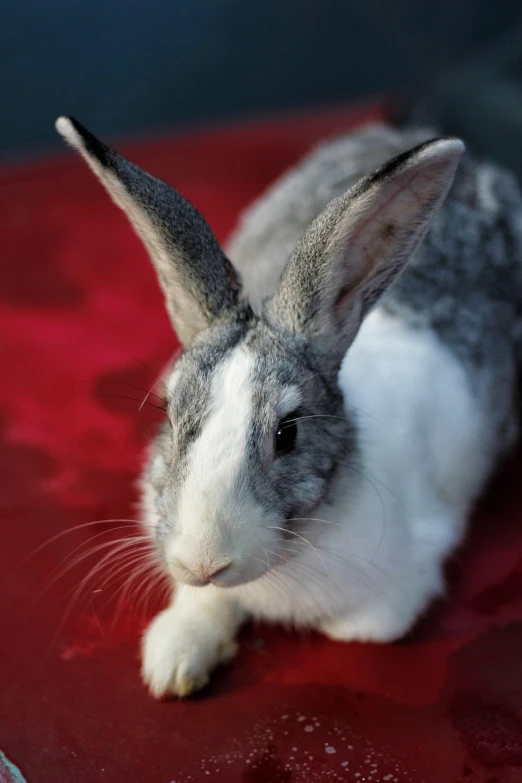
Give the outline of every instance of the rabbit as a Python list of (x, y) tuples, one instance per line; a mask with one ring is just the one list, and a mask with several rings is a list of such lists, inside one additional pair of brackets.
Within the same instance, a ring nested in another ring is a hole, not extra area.
[(334, 640), (388, 643), (405, 636), (434, 599), (444, 594), (444, 564), (464, 538), (471, 509), (502, 458), (514, 448), (518, 432), (517, 379), (522, 337), (522, 199), (517, 183), (508, 172), (470, 157), (460, 139), (441, 137), (431, 130), (372, 125), (323, 143), (277, 182), (244, 214), (225, 254), (202, 215), (174, 189), (144, 172), (98, 140), (73, 119), (61, 117), (56, 128), (81, 155), (129, 219), (149, 251), (182, 352), (165, 377), (167, 416), (151, 446), (141, 483), (144, 522), (173, 589), (170, 605), (153, 619), (142, 640), (142, 679), (154, 697), (186, 696), (205, 686), (215, 667), (234, 658), (239, 627), (250, 618), (316, 631)]

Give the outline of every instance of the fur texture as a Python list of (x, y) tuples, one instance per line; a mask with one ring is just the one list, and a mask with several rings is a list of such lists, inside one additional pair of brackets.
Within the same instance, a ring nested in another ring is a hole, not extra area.
[(234, 656), (236, 630), (248, 616), (321, 630), (331, 638), (388, 641), (401, 637), (443, 587), (442, 564), (463, 538), (470, 509), (498, 461), (516, 441), (521, 328), (522, 200), (514, 179), (504, 171), (465, 156), (455, 177), (463, 143), (421, 130), (398, 131), (377, 125), (325, 144), (277, 183), (244, 217), (228, 248), (237, 276), (202, 217), (175, 192), (124, 160), (73, 121), (61, 117), (57, 128), (80, 152), (143, 237), (160, 277), (174, 325), (186, 346), (167, 380), (168, 419), (153, 443), (143, 481), (144, 512), (161, 561), (177, 586), (170, 606), (156, 618), (143, 639), (143, 677), (154, 696), (185, 695), (205, 685), (212, 668)]

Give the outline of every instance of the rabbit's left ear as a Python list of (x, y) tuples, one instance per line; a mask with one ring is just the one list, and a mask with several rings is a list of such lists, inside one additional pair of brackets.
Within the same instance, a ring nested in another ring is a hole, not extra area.
[(361, 181), (345, 194), (331, 202), (321, 215), (311, 224), (289, 260), (275, 294), (265, 307), (266, 318), (273, 327), (298, 334), (313, 345), (334, 372), (338, 368), (366, 313), (401, 272), (426, 233), (433, 216), (447, 194), (464, 148), (459, 139), (435, 139), (395, 158)]
[(57, 131), (80, 153), (116, 203), (121, 207), (146, 246), (164, 292), (168, 311), (177, 334), (184, 345), (188, 344), (203, 330), (209, 326), (226, 311), (234, 309), (237, 303), (240, 288), (235, 271), (222, 250), (207, 222), (194, 206), (164, 182), (151, 176), (101, 142), (72, 118), (60, 117), (56, 123)]

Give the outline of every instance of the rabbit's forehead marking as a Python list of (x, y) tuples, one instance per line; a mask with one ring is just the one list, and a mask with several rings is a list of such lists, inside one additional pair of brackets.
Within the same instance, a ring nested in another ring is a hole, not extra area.
[(205, 339), (201, 339), (178, 358), (167, 384), (169, 395), (169, 412), (172, 420), (175, 424), (176, 446), (176, 458), (181, 467), (187, 450), (199, 435), (208, 412), (213, 385), (216, 377), (220, 377), (220, 369), (241, 341), (244, 334), (244, 329), (233, 326), (226, 328), (221, 328), (207, 334)]
[(238, 476), (247, 463), (255, 462), (260, 442), (266, 440), (279, 419), (297, 409), (303, 400), (300, 387), (301, 365), (299, 358), (291, 355), (275, 336), (270, 338), (263, 329), (261, 334), (253, 334), (253, 329), (225, 348), (221, 342), (219, 352), (201, 342), (195, 352), (189, 351), (178, 376), (174, 380), (175, 405), (178, 412), (176, 431), (178, 470), (183, 467), (185, 479), (193, 469), (202, 478), (207, 471), (215, 472), (219, 464), (228, 465), (228, 471)]
[[(240, 345), (219, 364), (211, 380), (210, 391), (206, 406), (206, 415), (199, 434), (189, 450), (184, 494), (191, 507), (201, 499), (203, 487), (212, 494), (212, 488), (222, 492), (227, 483), (240, 471), (247, 446), (249, 427), (252, 416), (252, 387), (254, 358), (253, 354)], [(208, 494), (204, 499), (205, 504), (209, 502)]]

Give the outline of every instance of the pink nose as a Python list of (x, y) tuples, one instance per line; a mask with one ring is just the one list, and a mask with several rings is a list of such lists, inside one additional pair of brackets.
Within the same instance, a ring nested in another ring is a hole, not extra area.
[(231, 561), (216, 568), (212, 564), (208, 565), (200, 565), (189, 568), (185, 563), (176, 558), (175, 564), (177, 570), (181, 571), (190, 582), (196, 586), (203, 585), (213, 582), (219, 583), (219, 578), (231, 565)]

